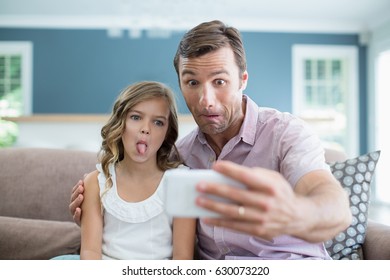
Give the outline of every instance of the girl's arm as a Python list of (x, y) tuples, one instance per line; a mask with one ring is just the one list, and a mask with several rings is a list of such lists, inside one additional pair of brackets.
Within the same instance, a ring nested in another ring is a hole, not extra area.
[(188, 260), (194, 258), (195, 234), (196, 226), (196, 219), (186, 218), (174, 218), (173, 223), (173, 259), (180, 260)]
[(81, 207), (83, 213), (81, 221), (81, 244), (80, 259), (102, 259), (102, 242), (103, 222), (103, 218), (101, 210), (100, 194), (97, 176), (99, 171), (94, 171), (87, 175), (87, 176), (84, 180), (85, 191), (84, 192), (84, 200)]

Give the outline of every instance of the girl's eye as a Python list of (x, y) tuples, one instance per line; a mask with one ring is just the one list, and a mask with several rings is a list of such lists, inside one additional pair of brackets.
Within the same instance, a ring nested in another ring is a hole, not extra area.
[(164, 126), (164, 122), (160, 121), (161, 120), (156, 120), (155, 123), (157, 126)]
[(136, 115), (132, 115), (131, 114), (130, 119), (135, 120), (140, 120), (140, 116)]

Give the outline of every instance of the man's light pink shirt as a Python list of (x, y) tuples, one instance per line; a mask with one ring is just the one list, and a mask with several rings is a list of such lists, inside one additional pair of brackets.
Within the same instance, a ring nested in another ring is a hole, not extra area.
[[(246, 113), (244, 121), (239, 133), (224, 146), (218, 158), (207, 142), (203, 133), (197, 129), (178, 141), (177, 145), (180, 154), (186, 165), (193, 169), (210, 169), (215, 160), (228, 160), (244, 166), (266, 168), (280, 172), (293, 187), (304, 174), (311, 171), (321, 169), (329, 170), (329, 166), (325, 163), (323, 147), (318, 137), (310, 131), (304, 122), (288, 113), (284, 113), (268, 108), (259, 108), (249, 97), (244, 95), (243, 99), (246, 104)], [(199, 221), (197, 230), (198, 242), (198, 251), (200, 258), (209, 259), (330, 259), (323, 244), (312, 244), (285, 234), (270, 241), (218, 227), (211, 227)]]

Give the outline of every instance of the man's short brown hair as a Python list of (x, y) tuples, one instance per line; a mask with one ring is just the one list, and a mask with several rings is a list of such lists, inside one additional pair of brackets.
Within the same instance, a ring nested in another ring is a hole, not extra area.
[(221, 21), (215, 20), (216, 21), (205, 22), (200, 24), (189, 31), (185, 34), (179, 44), (174, 60), (174, 66), (179, 78), (179, 61), (180, 57), (187, 58), (192, 58), (199, 57), (205, 54), (219, 49), (223, 47), (231, 47), (234, 53), (236, 62), (241, 74), (246, 70), (246, 59), (245, 52), (240, 32), (235, 27), (229, 27)]

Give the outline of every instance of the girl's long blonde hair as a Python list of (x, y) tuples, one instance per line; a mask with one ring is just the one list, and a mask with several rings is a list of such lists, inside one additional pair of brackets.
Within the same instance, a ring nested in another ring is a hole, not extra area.
[(113, 184), (109, 171), (109, 165), (118, 163), (124, 158), (124, 146), (122, 141), (122, 137), (125, 127), (127, 113), (135, 106), (141, 102), (156, 98), (163, 98), (167, 101), (169, 108), (169, 125), (165, 139), (157, 153), (157, 165), (163, 171), (176, 167), (182, 163), (175, 144), (178, 137), (178, 122), (177, 109), (173, 91), (168, 87), (162, 83), (151, 81), (142, 81), (129, 86), (122, 91), (115, 102), (111, 115), (108, 121), (101, 130), (102, 144), (99, 155), (99, 158), (102, 166), (103, 172), (107, 179), (106, 184), (106, 192)]

